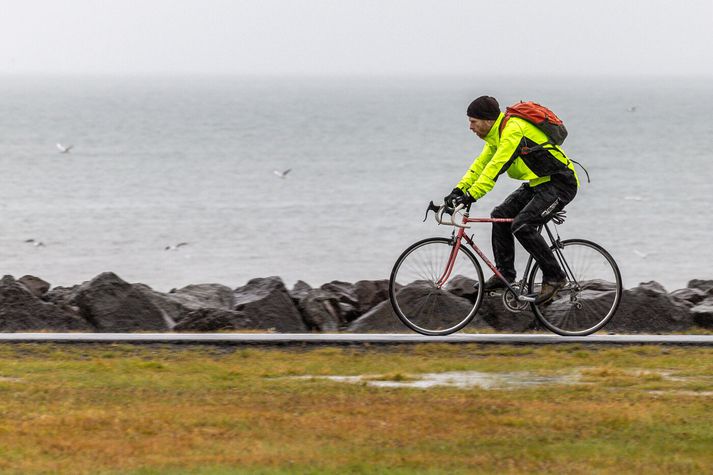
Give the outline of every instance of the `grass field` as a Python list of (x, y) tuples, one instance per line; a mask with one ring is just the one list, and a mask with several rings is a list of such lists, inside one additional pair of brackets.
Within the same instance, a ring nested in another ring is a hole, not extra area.
[[(651, 346), (624, 347), (560, 346), (431, 345), (391, 347), (272, 349), (263, 348), (172, 346), (7, 344), (0, 347), (0, 473), (179, 473), (183, 474), (270, 473), (710, 473), (713, 468), (713, 349)], [(412, 384), (423, 380), (423, 373), (478, 371), (507, 379), (516, 377), (541, 383), (532, 385), (460, 388), (440, 385), (425, 389), (409, 387), (380, 387), (373, 384)], [(323, 376), (365, 376), (357, 383), (326, 380)]]

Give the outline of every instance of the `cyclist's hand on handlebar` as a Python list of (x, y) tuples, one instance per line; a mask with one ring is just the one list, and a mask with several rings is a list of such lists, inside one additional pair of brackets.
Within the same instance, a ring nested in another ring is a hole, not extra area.
[(461, 197), (465, 194), (464, 193), (461, 189), (457, 188), (454, 188), (449, 195), (445, 196), (444, 199), (444, 203), (446, 206), (450, 206), (455, 207), (453, 203), (457, 198)]
[(457, 197), (453, 202), (453, 207), (457, 207), (462, 204), (464, 208), (469, 206), (477, 200), (471, 196), (470, 193), (465, 192), (462, 196)]

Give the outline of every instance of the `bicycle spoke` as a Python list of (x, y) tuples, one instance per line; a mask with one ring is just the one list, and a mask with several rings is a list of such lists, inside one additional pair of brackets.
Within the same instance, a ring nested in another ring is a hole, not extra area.
[(474, 256), (469, 251), (461, 249), (455, 256), (452, 268), (444, 282), (439, 282), (446, 276), (453, 245), (451, 240), (443, 238), (433, 238), (416, 243), (404, 252), (397, 261), (392, 272), (390, 287), (390, 297), (394, 311), (405, 324), (416, 331), (430, 335), (438, 335), (451, 333), (465, 326), (474, 316), (482, 296), (482, 291), (477, 293), (477, 297), (474, 302), (453, 294), (448, 290), (453, 282), (462, 282), (466, 285), (482, 282), (482, 272)]
[[(573, 240), (564, 242), (564, 248), (560, 249), (570, 282), (551, 302), (533, 306), (536, 315), (547, 328), (562, 335), (586, 335), (599, 329), (612, 317), (618, 305), (621, 295), (621, 277), (614, 261), (607, 253), (596, 244), (581, 240)], [(530, 292), (536, 292), (542, 279), (541, 271), (536, 265), (530, 278)]]

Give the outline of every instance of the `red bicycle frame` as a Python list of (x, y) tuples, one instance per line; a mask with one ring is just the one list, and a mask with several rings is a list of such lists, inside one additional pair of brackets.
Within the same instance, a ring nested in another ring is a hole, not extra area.
[(469, 223), (510, 223), (514, 220), (511, 218), (471, 218), (464, 216), (462, 222), (454, 238), (455, 242), (453, 247), (445, 270), (443, 274), (436, 283), (436, 287), (439, 288), (447, 282), (455, 264), (455, 260), (462, 244), (463, 238), (467, 242), (486, 264), (492, 270), (496, 276), (502, 280), (507, 284), (506, 280), (495, 266), (475, 243), (470, 236), (465, 234), (466, 224)]

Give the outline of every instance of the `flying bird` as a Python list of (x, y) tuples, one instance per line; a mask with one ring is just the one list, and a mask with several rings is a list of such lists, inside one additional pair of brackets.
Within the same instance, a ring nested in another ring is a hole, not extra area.
[(73, 145), (64, 146), (60, 143), (57, 143), (56, 145), (59, 151), (64, 154), (69, 153), (69, 152), (73, 147)]
[(651, 253), (646, 253), (642, 252), (637, 249), (634, 249), (633, 252), (639, 257), (643, 259), (646, 259), (649, 255)]
[(175, 245), (169, 245), (164, 248), (165, 251), (174, 250), (176, 250), (181, 247), (186, 246), (190, 243), (187, 242), (181, 242)]
[(291, 170), (291, 168), (283, 171), (282, 172), (278, 170), (273, 170), (273, 173), (277, 176), (283, 179), (285, 179), (287, 175)]
[(637, 106), (632, 106), (626, 109), (628, 110), (626, 111), (631, 112), (636, 112), (637, 108)]
[(36, 247), (44, 247), (45, 245), (44, 243), (40, 241), (36, 241), (35, 239), (29, 238), (31, 239), (27, 239), (23, 242), (30, 244), (31, 244)]

